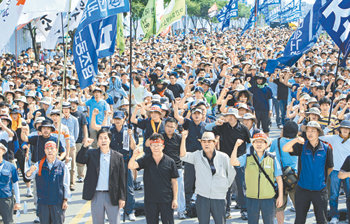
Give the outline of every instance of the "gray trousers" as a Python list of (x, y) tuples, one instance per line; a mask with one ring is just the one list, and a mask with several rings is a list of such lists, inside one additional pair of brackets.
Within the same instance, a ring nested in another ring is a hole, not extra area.
[(13, 210), (14, 202), (13, 197), (8, 197), (10, 198), (1, 198), (0, 201), (0, 215), (4, 224), (12, 224), (13, 222)]
[(97, 147), (97, 131), (90, 127), (89, 130), (89, 138), (95, 139), (94, 140), (94, 141), (91, 146), (92, 148), (96, 149)]
[(64, 222), (65, 216), (65, 212), (62, 208), (62, 204), (58, 205), (46, 205), (39, 203), (38, 202), (38, 206), (40, 223), (51, 224), (63, 224)]
[(266, 224), (274, 224), (275, 209), (276, 209), (275, 203), (275, 199), (257, 199), (247, 198), (246, 201), (248, 216), (248, 224), (259, 224), (260, 210), (262, 214), (263, 223)]
[(110, 224), (120, 224), (119, 206), (112, 205), (110, 199), (109, 193), (107, 192), (96, 192), (91, 202), (91, 209), (92, 219), (94, 224), (104, 224), (105, 216), (105, 211), (107, 214), (107, 216)]
[(198, 219), (200, 224), (209, 224), (210, 222), (210, 214), (213, 217), (215, 224), (222, 224), (226, 223), (225, 213), (226, 203), (225, 199), (211, 199), (197, 195), (196, 204), (196, 208)]

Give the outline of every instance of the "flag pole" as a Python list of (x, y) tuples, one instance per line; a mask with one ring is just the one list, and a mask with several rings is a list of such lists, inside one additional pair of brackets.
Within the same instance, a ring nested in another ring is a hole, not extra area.
[[(63, 19), (63, 12), (59, 13), (61, 14), (61, 20), (62, 36), (62, 43), (64, 48), (64, 50), (66, 45), (65, 40), (64, 28)], [(67, 100), (67, 92), (63, 90), (65, 100), (66, 98)], [(66, 82), (64, 79), (63, 87), (65, 90), (66, 86)], [(64, 60), (66, 60), (66, 53), (64, 53)], [(64, 76), (65, 78), (66, 73), (64, 70)], [(66, 66), (65, 65), (64, 69), (65, 71), (66, 70)], [(63, 95), (62, 96), (63, 98)]]
[[(129, 87), (129, 105), (128, 124), (128, 128), (130, 129), (132, 128), (131, 119), (132, 107), (131, 109), (132, 99), (132, 61), (133, 63), (132, 56), (133, 50), (132, 43), (133, 45), (132, 32), (132, 0), (129, 0), (130, 7), (129, 32), (129, 41), (130, 41), (129, 45), (130, 50), (129, 54), (130, 60), (129, 58), (130, 63), (129, 70), (129, 78), (130, 82)], [(129, 171), (127, 166), (125, 176), (126, 174), (125, 181), (125, 187), (126, 191), (128, 191), (128, 177)], [(128, 164), (130, 155), (131, 148), (129, 143), (129, 147), (128, 156), (126, 160), (126, 164)], [(123, 221), (124, 223), (126, 219), (126, 211), (124, 206)], [(125, 203), (128, 199), (127, 196), (127, 192), (126, 193), (126, 198)]]
[[(63, 116), (62, 109), (64, 91), (66, 79), (67, 58), (68, 46), (68, 44), (67, 44), (65, 45), (64, 46), (64, 67), (63, 76), (62, 80), (63, 80), (61, 93), (60, 95), (61, 97), (59, 105), (60, 105), (60, 116), (59, 123), (57, 145), (57, 149), (59, 149), (60, 143), (61, 128), (62, 124), (61, 121)], [(68, 18), (67, 25), (67, 32), (66, 34), (68, 35), (69, 28), (69, 24), (71, 13), (70, 14), (71, 5), (71, 1), (73, 0), (69, 0)], [(62, 26), (63, 28), (63, 16), (61, 13)], [(64, 42), (64, 31), (62, 28), (63, 40)], [(66, 156), (67, 158), (69, 157), (69, 153), (68, 152)]]
[(256, 67), (258, 65), (257, 62), (257, 56), (258, 52), (257, 48), (258, 42), (258, 34), (257, 30), (258, 18), (258, 8), (259, 0), (255, 0), (255, 36), (256, 40), (255, 45), (255, 63)]
[[(334, 86), (336, 90), (337, 84), (338, 70), (340, 61), (341, 51), (340, 49), (339, 49), (337, 61), (336, 67), (335, 78)], [(328, 125), (330, 124), (330, 123), (332, 112), (334, 101), (334, 97), (335, 99), (334, 95), (332, 95), (331, 99), (330, 112), (329, 110)]]
[(15, 66), (16, 76), (17, 78), (17, 74), (18, 60), (18, 52), (17, 47), (18, 49), (17, 44), (17, 26), (15, 29), (15, 57), (16, 61)]

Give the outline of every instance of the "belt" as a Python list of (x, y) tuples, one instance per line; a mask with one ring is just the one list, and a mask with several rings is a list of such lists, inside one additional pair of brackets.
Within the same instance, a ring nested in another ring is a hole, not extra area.
[(107, 190), (96, 190), (96, 192), (110, 192)]

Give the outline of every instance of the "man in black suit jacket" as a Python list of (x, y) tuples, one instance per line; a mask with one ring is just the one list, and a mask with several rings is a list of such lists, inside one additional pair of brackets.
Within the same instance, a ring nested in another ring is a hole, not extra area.
[(106, 211), (110, 224), (120, 223), (119, 209), (124, 207), (126, 198), (126, 183), (124, 162), (121, 154), (109, 148), (111, 138), (111, 134), (108, 128), (102, 128), (97, 134), (97, 141), (98, 149), (92, 149), (88, 150), (88, 148), (92, 143), (94, 139), (88, 139), (83, 146), (77, 155), (76, 162), (87, 165), (86, 177), (84, 181), (83, 194), (82, 198), (86, 200), (91, 200), (91, 211), (93, 222), (95, 224), (103, 224)]

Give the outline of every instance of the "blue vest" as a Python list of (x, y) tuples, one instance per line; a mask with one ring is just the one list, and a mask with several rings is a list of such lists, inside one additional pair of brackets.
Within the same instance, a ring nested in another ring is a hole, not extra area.
[(64, 197), (64, 166), (65, 166), (63, 162), (56, 159), (50, 171), (46, 159), (42, 167), (41, 177), (37, 173), (36, 178), (37, 193), (38, 199), (38, 203), (49, 205), (62, 205)]
[(325, 172), (326, 161), (327, 155), (327, 151), (330, 148), (320, 141), (320, 146), (314, 154), (312, 150), (307, 148), (307, 140), (303, 146), (303, 147), (300, 159), (301, 165), (300, 175), (298, 185), (302, 188), (313, 191), (320, 191), (326, 187)]

